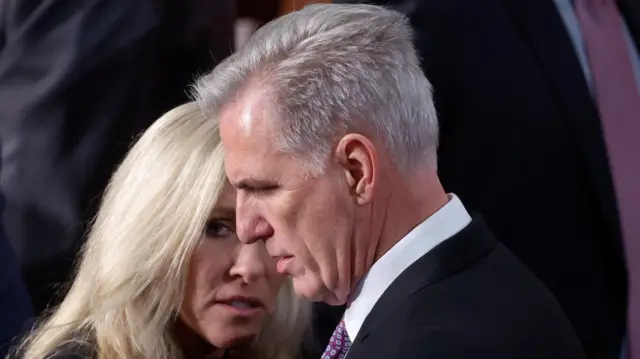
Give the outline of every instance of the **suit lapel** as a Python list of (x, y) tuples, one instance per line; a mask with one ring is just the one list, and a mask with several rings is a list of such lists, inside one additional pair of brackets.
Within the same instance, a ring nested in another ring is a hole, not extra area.
[(365, 341), (371, 332), (377, 327), (377, 323), (390, 315), (395, 315), (393, 308), (406, 302), (414, 293), (423, 288), (440, 281), (468, 267), (492, 251), (496, 247), (497, 242), (481, 217), (474, 213), (472, 222), (459, 233), (438, 245), (406, 269), (390, 286), (380, 298), (366, 318), (351, 348), (350, 353), (357, 352), (359, 344)]
[(523, 38), (529, 45), (549, 85), (549, 90), (557, 96), (564, 115), (577, 137), (590, 181), (602, 210), (609, 231), (616, 240), (616, 244), (621, 250), (620, 232), (617, 209), (602, 130), (598, 114), (577, 56), (564, 24), (552, 0), (502, 0), (514, 21)]

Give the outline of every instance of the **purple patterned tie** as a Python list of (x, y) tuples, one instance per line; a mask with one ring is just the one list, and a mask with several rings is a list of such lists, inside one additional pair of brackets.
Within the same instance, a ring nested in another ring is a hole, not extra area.
[(640, 130), (640, 92), (636, 83), (627, 42), (624, 35), (622, 19), (614, 0), (573, 0), (580, 24), (593, 76), (598, 106), (618, 205), (622, 235), (625, 247), (629, 280), (628, 332), (630, 341), (631, 357), (636, 359), (640, 358)]
[(341, 320), (339, 325), (335, 330), (330, 339), (330, 341), (326, 349), (321, 358), (322, 359), (343, 359), (346, 355), (349, 350), (351, 343), (345, 325), (344, 320)]

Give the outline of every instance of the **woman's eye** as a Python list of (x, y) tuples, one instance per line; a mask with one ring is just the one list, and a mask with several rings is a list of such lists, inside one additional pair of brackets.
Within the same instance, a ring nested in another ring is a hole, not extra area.
[(221, 221), (217, 220), (212, 220), (208, 222), (206, 229), (206, 235), (208, 236), (217, 238), (224, 237), (234, 234), (234, 232), (231, 226)]

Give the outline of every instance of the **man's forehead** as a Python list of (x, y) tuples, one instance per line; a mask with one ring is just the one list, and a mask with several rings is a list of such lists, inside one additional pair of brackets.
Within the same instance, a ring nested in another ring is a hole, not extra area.
[(252, 141), (252, 137), (247, 137), (248, 140), (228, 146), (225, 150), (225, 166), (228, 178), (234, 183), (240, 180), (246, 179), (263, 178), (274, 175), (271, 173), (278, 161), (277, 153), (272, 149), (270, 144), (265, 141), (254, 139)]
[(227, 156), (242, 157), (268, 156), (276, 153), (275, 137), (267, 126), (260, 126), (255, 122), (250, 125), (251, 129), (247, 130), (243, 128), (239, 123), (232, 118), (221, 122), (220, 133), (222, 138), (222, 142)]
[(227, 171), (230, 177), (245, 176), (249, 175), (253, 170), (259, 170), (259, 168), (264, 161), (260, 160), (254, 153), (243, 151), (227, 151), (225, 157), (225, 163)]
[(233, 102), (222, 107), (220, 115), (220, 130), (226, 155), (225, 161), (228, 176), (233, 182), (237, 179), (267, 175), (269, 170), (277, 160), (276, 141), (277, 135), (272, 119), (268, 118), (269, 114), (265, 97), (255, 93), (249, 93), (239, 97)]
[(273, 125), (272, 120), (269, 116), (271, 105), (269, 97), (265, 95), (265, 91), (252, 86), (252, 87), (238, 94), (234, 101), (228, 103), (223, 107), (221, 115), (221, 121), (231, 128), (233, 131), (245, 136), (264, 135), (269, 135)]

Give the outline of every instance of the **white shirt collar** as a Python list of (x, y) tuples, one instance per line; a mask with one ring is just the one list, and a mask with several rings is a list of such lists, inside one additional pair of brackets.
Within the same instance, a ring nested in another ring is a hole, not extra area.
[(364, 321), (378, 300), (396, 278), (406, 269), (425, 254), (442, 242), (456, 234), (471, 222), (471, 217), (458, 197), (454, 194), (449, 194), (450, 201), (435, 213), (412, 230), (377, 261), (373, 265), (367, 274), (356, 287), (352, 295), (352, 301), (345, 313), (344, 320), (349, 338), (353, 341), (356, 337)]

